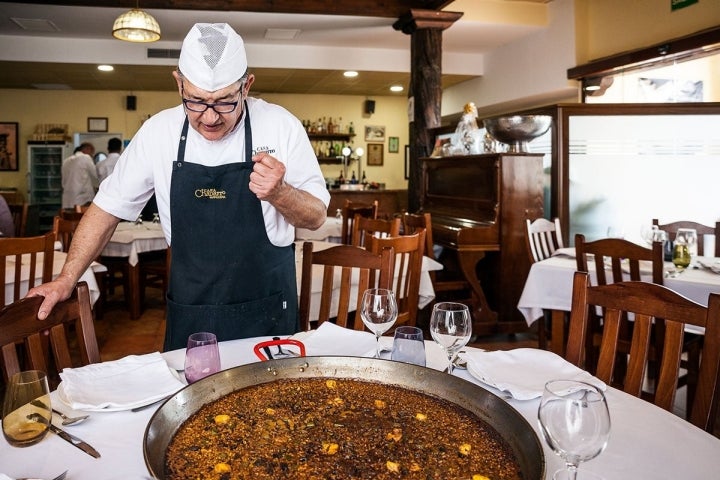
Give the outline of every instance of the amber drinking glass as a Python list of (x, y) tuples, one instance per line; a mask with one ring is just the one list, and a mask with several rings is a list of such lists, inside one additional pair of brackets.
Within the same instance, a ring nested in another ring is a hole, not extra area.
[(52, 415), (48, 381), (45, 372), (36, 370), (18, 372), (10, 378), (7, 385), (3, 403), (2, 418), (2, 425), (3, 435), (10, 445), (17, 447), (23, 447), (33, 445), (39, 442), (46, 436)]

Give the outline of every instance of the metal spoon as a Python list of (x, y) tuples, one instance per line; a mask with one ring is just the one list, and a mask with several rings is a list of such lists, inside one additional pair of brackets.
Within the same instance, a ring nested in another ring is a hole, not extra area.
[(69, 417), (61, 412), (53, 408), (52, 411), (58, 415), (62, 418), (62, 426), (70, 426), (78, 424), (82, 422), (87, 419), (90, 415), (86, 415), (75, 417)]

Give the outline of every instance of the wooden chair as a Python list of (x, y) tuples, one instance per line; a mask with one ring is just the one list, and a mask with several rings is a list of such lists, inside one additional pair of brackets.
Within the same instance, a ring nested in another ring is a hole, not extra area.
[[(652, 224), (658, 227), (658, 229), (663, 230), (667, 232), (669, 241), (674, 241), (678, 228), (691, 228), (696, 230), (698, 235), (698, 243), (697, 247), (699, 256), (711, 256), (720, 257), (720, 222), (716, 222), (715, 227), (708, 226), (703, 224), (691, 221), (680, 221), (664, 224), (659, 224), (659, 219), (653, 219)], [(714, 252), (704, 252), (703, 237), (701, 237), (706, 234), (714, 234), (716, 239)]]
[[(424, 255), (434, 260), (438, 260), (435, 255), (432, 228), (432, 218), (430, 213), (415, 214), (404, 212), (402, 215), (402, 231), (403, 235), (412, 234), (418, 232), (422, 228), (425, 232), (425, 251)], [(459, 278), (455, 277), (449, 278), (443, 276), (444, 270), (442, 271), (430, 271), (429, 273), (435, 293), (441, 295), (455, 292), (460, 298), (454, 298), (454, 300), (463, 301), (463, 303), (470, 301), (470, 286), (464, 278)]]
[(83, 217), (84, 212), (76, 210), (75, 208), (64, 208), (59, 210), (58, 215), (62, 218), (68, 220), (73, 220), (78, 221)]
[(526, 219), (526, 242), (528, 249), (529, 258), (532, 263), (540, 261), (550, 257), (557, 250), (564, 247), (560, 223), (559, 218), (556, 217), (552, 222), (544, 218), (538, 218), (534, 220)]
[[(672, 411), (678, 385), (685, 325), (693, 325), (705, 328), (705, 340), (695, 397), (692, 403), (690, 419), (691, 423), (711, 433), (714, 427), (717, 399), (718, 374), (720, 366), (720, 294), (710, 294), (707, 308), (698, 304), (661, 285), (645, 282), (619, 282), (608, 285), (591, 286), (588, 273), (576, 272), (574, 278), (569, 337), (566, 359), (575, 365), (582, 366), (582, 348), (589, 333), (589, 312), (600, 306), (606, 314), (597, 369), (593, 373), (600, 379), (608, 384), (622, 383), (624, 392), (642, 398), (642, 388), (651, 351), (651, 333), (653, 322), (662, 319), (666, 329), (653, 401), (659, 407)], [(619, 350), (621, 319), (631, 313), (635, 317), (627, 373), (623, 378), (617, 378), (614, 359)]]
[[(55, 387), (57, 380), (57, 374), (65, 368), (101, 362), (93, 321), (90, 296), (87, 283), (79, 282), (69, 300), (57, 303), (45, 321), (38, 321), (37, 316), (43, 297), (31, 297), (22, 299), (6, 306), (0, 312), (0, 347), (2, 354), (3, 375), (5, 379), (21, 370), (34, 369), (45, 371), (53, 381)], [(76, 341), (69, 340), (67, 334), (74, 330), (76, 337)], [(18, 355), (19, 344), (27, 360), (26, 364), (22, 355)]]
[[(526, 219), (526, 242), (528, 254), (531, 263), (538, 262), (550, 257), (557, 250), (564, 247), (562, 233), (559, 218), (555, 218), (551, 221), (541, 217), (534, 220)], [(538, 343), (540, 349), (548, 349), (548, 331), (546, 323), (548, 316), (550, 321), (550, 339), (551, 345), (550, 350), (562, 356), (564, 348), (565, 326), (565, 312), (557, 310), (545, 311), (546, 317), (538, 322)]]
[(139, 261), (138, 265), (139, 271), (140, 293), (140, 301), (142, 306), (145, 302), (145, 293), (147, 287), (158, 288), (162, 291), (162, 301), (164, 303), (168, 288), (170, 274), (171, 256), (171, 249), (169, 246), (164, 252), (160, 251), (146, 252), (139, 254)]
[(347, 200), (342, 210), (342, 218), (341, 241), (343, 244), (350, 245), (352, 244), (352, 240), (353, 222), (356, 214), (364, 217), (376, 219), (378, 212), (379, 204), (377, 200), (373, 201), (372, 204), (361, 204)]
[(401, 224), (400, 218), (388, 220), (364, 217), (357, 213), (353, 221), (353, 226), (351, 238), (351, 245), (356, 246), (366, 247), (368, 242), (368, 237), (373, 236), (378, 237), (399, 236)]
[[(310, 329), (310, 312), (312, 297), (313, 275), (313, 266), (322, 266), (321, 282), (322, 288), (317, 326), (331, 319), (331, 305), (335, 303), (333, 296), (335, 288), (339, 288), (337, 319), (337, 325), (362, 330), (364, 327), (359, 314), (362, 295), (366, 289), (375, 287), (390, 288), (393, 269), (394, 253), (392, 249), (385, 249), (379, 254), (375, 254), (363, 248), (349, 245), (340, 245), (324, 250), (313, 252), (313, 242), (304, 242), (299, 304), (300, 327), (303, 332)], [(357, 277), (357, 289), (350, 285)], [(350, 314), (355, 311), (354, 320)]]
[[(53, 232), (49, 232), (44, 235), (31, 237), (0, 238), (0, 280), (0, 295), (3, 305), (17, 301), (24, 296), (27, 290), (38, 284), (51, 281), (53, 277), (54, 246), (55, 236)], [(8, 267), (14, 272), (14, 279), (12, 287), (12, 295), (8, 297), (7, 286), (5, 282)], [(38, 268), (38, 262), (42, 262), (42, 272)], [(22, 289), (24, 283), (27, 287)]]
[(425, 245), (425, 230), (420, 230), (415, 234), (383, 238), (373, 237), (368, 238), (367, 249), (376, 254), (387, 248), (392, 248), (396, 256), (393, 273), (392, 289), (395, 293), (398, 305), (399, 314), (394, 326), (406, 325), (415, 326), (417, 321), (420, 277), (422, 273), (422, 264)]
[(55, 235), (55, 240), (61, 243), (61, 251), (68, 252), (74, 235), (80, 220), (71, 220), (63, 218), (60, 216), (55, 216), (53, 220), (53, 232)]
[(23, 203), (21, 204), (7, 204), (10, 210), (12, 215), (15, 228), (14, 237), (23, 237), (26, 235), (29, 207), (29, 203)]

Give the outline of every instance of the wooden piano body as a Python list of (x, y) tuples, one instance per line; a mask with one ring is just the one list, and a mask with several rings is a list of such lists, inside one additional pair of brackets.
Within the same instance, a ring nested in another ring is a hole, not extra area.
[(457, 253), (457, 260), (463, 275), (472, 287), (473, 301), (473, 333), (479, 335), (495, 333), (513, 333), (527, 330), (527, 326), (517, 306), (530, 266), (525, 240), (525, 224), (526, 212), (532, 212), (533, 218), (543, 214), (543, 186), (542, 155), (525, 153), (499, 153), (422, 159), (422, 175), (421, 210), (432, 214), (434, 242)]

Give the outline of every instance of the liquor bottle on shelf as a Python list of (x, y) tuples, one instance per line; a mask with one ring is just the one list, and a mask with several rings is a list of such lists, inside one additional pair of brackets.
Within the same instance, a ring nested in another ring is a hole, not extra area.
[(329, 117), (327, 125), (327, 133), (330, 134), (334, 134), (335, 132), (335, 125), (332, 120), (332, 117)]
[(358, 181), (355, 175), (355, 172), (352, 172), (351, 181), (350, 179), (350, 184), (358, 184)]
[(335, 155), (336, 151), (334, 146), (331, 142), (330, 145), (328, 155), (329, 158), (335, 157)]
[(342, 123), (342, 117), (338, 117), (337, 121), (335, 123), (335, 132), (338, 133), (345, 133), (344, 129), (344, 125)]
[(345, 179), (343, 173), (343, 172), (341, 169), (338, 181), (339, 184), (341, 185), (345, 184)]
[(353, 121), (350, 121), (350, 123), (348, 129), (348, 133), (352, 135), (356, 134), (355, 133), (355, 129)]
[(362, 179), (361, 181), (362, 185), (367, 185), (368, 183), (365, 172), (363, 172)]

